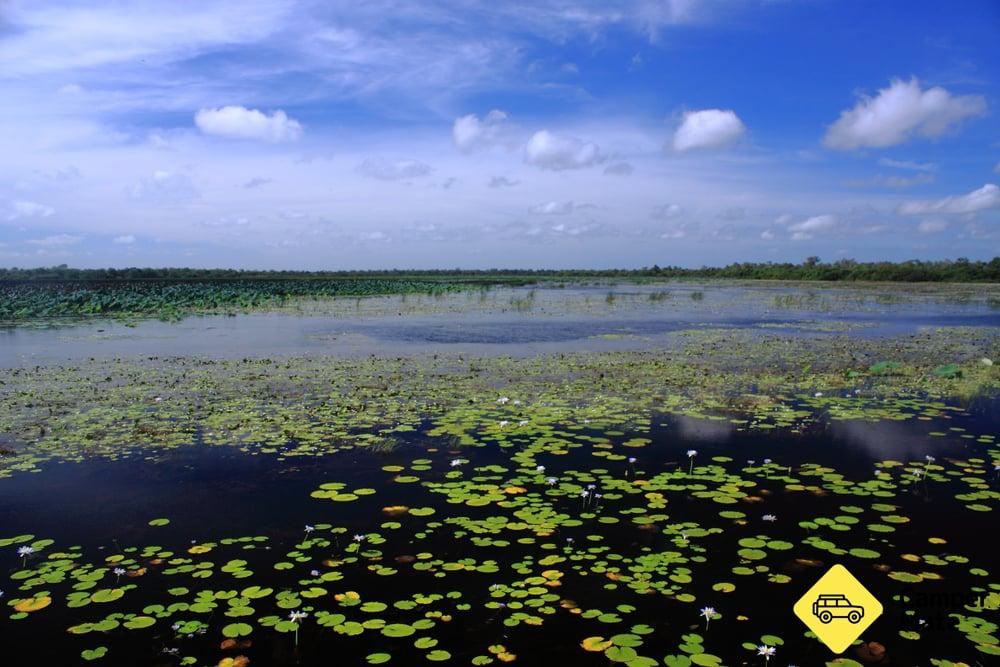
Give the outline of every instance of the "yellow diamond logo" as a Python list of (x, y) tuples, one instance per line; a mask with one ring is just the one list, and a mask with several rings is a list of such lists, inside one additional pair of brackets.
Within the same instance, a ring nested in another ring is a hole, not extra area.
[(806, 593), (794, 606), (793, 611), (825, 645), (838, 654), (845, 650), (882, 614), (883, 606), (844, 566), (838, 564), (830, 568)]

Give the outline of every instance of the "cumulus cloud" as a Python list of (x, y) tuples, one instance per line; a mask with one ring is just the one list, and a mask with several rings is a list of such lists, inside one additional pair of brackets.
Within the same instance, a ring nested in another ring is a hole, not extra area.
[(770, 230), (765, 230), (761, 232), (760, 237), (762, 240), (769, 241), (774, 240), (775, 236), (774, 232)]
[(603, 157), (597, 144), (573, 137), (556, 135), (545, 129), (537, 132), (530, 138), (525, 147), (525, 161), (540, 168), (557, 171), (590, 167), (602, 161)]
[(503, 123), (507, 119), (507, 115), (504, 111), (493, 109), (481, 120), (474, 114), (470, 114), (457, 118), (453, 125), (452, 136), (454, 144), (458, 150), (464, 153), (469, 153), (488, 148), (496, 144), (499, 139)]
[(156, 170), (148, 177), (142, 179), (128, 188), (127, 193), (135, 200), (157, 203), (167, 203), (184, 201), (198, 198), (200, 194), (187, 175), (164, 170)]
[(113, 243), (123, 245), (129, 245), (135, 243), (136, 239), (134, 235), (128, 234), (130, 235), (124, 235), (118, 236), (113, 239)]
[(788, 228), (792, 235), (792, 240), (797, 241), (812, 239), (816, 233), (821, 233), (830, 231), (834, 229), (838, 226), (839, 222), (838, 217), (828, 214), (810, 217), (801, 222), (790, 225)]
[(299, 122), (288, 117), (284, 111), (278, 110), (268, 115), (258, 110), (232, 105), (219, 108), (200, 109), (195, 116), (195, 124), (203, 133), (233, 139), (243, 139), (267, 141), (274, 143), (295, 141), (301, 136), (302, 127)]
[(905, 215), (918, 215), (931, 213), (966, 214), (1000, 207), (1000, 188), (995, 184), (987, 184), (967, 194), (947, 197), (937, 200), (921, 200), (905, 202), (899, 206), (898, 212)]
[(621, 162), (609, 165), (605, 168), (603, 173), (609, 175), (627, 176), (630, 175), (634, 172), (634, 168), (630, 163), (624, 162)]
[(842, 111), (839, 118), (828, 128), (823, 144), (834, 149), (846, 150), (866, 147), (879, 148), (902, 144), (915, 136), (934, 138), (953, 130), (959, 122), (969, 117), (983, 115), (987, 104), (982, 96), (974, 95), (954, 96), (942, 87), (922, 89), (917, 78), (906, 81), (894, 79), (887, 88), (881, 89), (876, 96), (862, 96), (854, 108)]
[(45, 218), (54, 215), (55, 211), (53, 207), (33, 201), (21, 200), (16, 200), (9, 205), (5, 215), (6, 220), (11, 221), (24, 218)]
[(377, 159), (367, 159), (358, 166), (359, 173), (378, 180), (393, 181), (421, 177), (430, 174), (433, 170), (430, 166), (418, 160), (412, 159), (390, 160), (379, 158)]
[(733, 110), (707, 109), (703, 110), (685, 112), (681, 124), (674, 135), (672, 144), (675, 151), (682, 152), (695, 149), (703, 149), (720, 148), (730, 144), (744, 134), (746, 127)]

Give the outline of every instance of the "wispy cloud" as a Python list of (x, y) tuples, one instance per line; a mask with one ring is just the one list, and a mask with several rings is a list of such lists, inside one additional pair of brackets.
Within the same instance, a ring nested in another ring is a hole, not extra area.
[(966, 194), (947, 197), (936, 200), (922, 200), (905, 202), (899, 206), (899, 213), (906, 215), (920, 215), (930, 213), (961, 214), (969, 214), (996, 208), (1000, 208), (1000, 188), (995, 184), (986, 184), (980, 188)]

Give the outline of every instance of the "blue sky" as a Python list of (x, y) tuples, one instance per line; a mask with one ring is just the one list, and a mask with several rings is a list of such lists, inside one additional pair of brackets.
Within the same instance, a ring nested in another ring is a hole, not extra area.
[(1000, 253), (1000, 3), (990, 0), (951, 3), (830, 0), (670, 0), (627, 2), (348, 2), (295, 0), (0, 1), (0, 266), (228, 266), (254, 268), (510, 267), (623, 267), (822, 259), (990, 258)]

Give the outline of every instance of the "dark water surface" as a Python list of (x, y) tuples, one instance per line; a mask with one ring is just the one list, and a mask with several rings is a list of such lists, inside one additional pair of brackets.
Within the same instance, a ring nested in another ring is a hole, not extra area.
[[(322, 457), (277, 458), (275, 454), (250, 455), (225, 446), (192, 446), (109, 461), (46, 464), (43, 471), (0, 481), (0, 536), (27, 533), (58, 540), (49, 550), (79, 545), (87, 559), (100, 559), (132, 546), (156, 545), (181, 553), (191, 544), (228, 536), (268, 536), (267, 546), (244, 552), (217, 548), (215, 560), (246, 559), (255, 576), (235, 581), (222, 572), (202, 581), (208, 590), (238, 589), (253, 584), (295, 590), (303, 588), (303, 567), (281, 573), (269, 567), (304, 539), (304, 525), (328, 523), (349, 528), (321, 557), (341, 557), (352, 534), (378, 532), (386, 537), (381, 562), (424, 551), (444, 560), (496, 558), (497, 549), (473, 549), (441, 529), (419, 540), (408, 516), (399, 530), (382, 529), (384, 505), (435, 506), (439, 513), (427, 521), (444, 521), (453, 514), (489, 516), (495, 508), (450, 507), (418, 484), (394, 484), (382, 468), (426, 457), (433, 462), (421, 480), (445, 480), (453, 452), (427, 448), (427, 439), (417, 433), (396, 450), (378, 453), (358, 449)], [(643, 622), (654, 629), (638, 652), (658, 658), (677, 652), (676, 637), (692, 631), (705, 635), (707, 648), (727, 665), (764, 664), (739, 644), (757, 639), (763, 627), (785, 639), (773, 664), (817, 665), (832, 657), (817, 642), (802, 637), (803, 627), (791, 612), (793, 603), (830, 563), (826, 553), (796, 545), (774, 570), (792, 577), (785, 586), (768, 585), (761, 577), (739, 578), (730, 571), (740, 538), (761, 533), (797, 543), (807, 534), (797, 522), (838, 513), (837, 506), (858, 504), (858, 498), (785, 492), (778, 481), (759, 505), (715, 505), (682, 492), (671, 494), (666, 510), (672, 519), (716, 525), (720, 508), (746, 511), (751, 525), (711, 537), (708, 563), (696, 567), (698, 604), (685, 604), (659, 596), (604, 590), (607, 578), (569, 572), (565, 588), (582, 607), (610, 610), (623, 603), (636, 606), (626, 622), (611, 626), (558, 611), (540, 627), (503, 625), (508, 611), (483, 610), (493, 581), (509, 581), (509, 565), (538, 549), (515, 543), (501, 551), (504, 560), (497, 575), (470, 573), (437, 578), (399, 566), (398, 575), (377, 577), (361, 562), (344, 568), (346, 580), (323, 585), (332, 591), (361, 590), (365, 600), (396, 600), (408, 594), (459, 591), (472, 608), (430, 632), (393, 640), (371, 630), (358, 637), (343, 637), (306, 620), (295, 645), (291, 635), (256, 629), (252, 646), (238, 651), (256, 664), (361, 665), (369, 653), (385, 651), (393, 654), (392, 664), (426, 664), (413, 639), (431, 635), (453, 655), (448, 664), (466, 664), (488, 644), (503, 644), (518, 652), (518, 664), (608, 665), (601, 653), (584, 653), (576, 646), (583, 637), (627, 632), (630, 625)], [(696, 449), (699, 462), (718, 455), (761, 461), (765, 458), (794, 469), (806, 462), (830, 466), (851, 479), (870, 480), (875, 461), (981, 456), (986, 446), (965, 438), (928, 436), (929, 431), (959, 427), (975, 432), (989, 432), (999, 401), (982, 399), (975, 411), (936, 421), (817, 423), (801, 432), (746, 433), (731, 424), (665, 416), (657, 419), (650, 446), (636, 450), (637, 466), (646, 475), (687, 465), (686, 450)], [(20, 622), (0, 618), (5, 665), (24, 664), (7, 657), (30, 656), (29, 665), (78, 664), (81, 649), (106, 644), (112, 651), (96, 665), (175, 665), (181, 655), (201, 655), (200, 664), (212, 664), (231, 652), (219, 651), (219, 627), (231, 621), (218, 612), (202, 617), (212, 627), (205, 635), (178, 636), (161, 621), (150, 630), (68, 635), (66, 626), (101, 618), (94, 603), (76, 612), (48, 609)], [(996, 527), (980, 514), (959, 510), (948, 484), (912, 488), (887, 501), (901, 506), (897, 513), (913, 520), (888, 537), (857, 530), (840, 537), (846, 547), (863, 546), (882, 551), (891, 562), (901, 553), (926, 554), (928, 526), (948, 540), (948, 552), (975, 556), (972, 565), (995, 571), (1000, 565), (994, 549), (983, 549), (984, 531)], [(885, 606), (885, 613), (863, 636), (887, 644), (891, 665), (918, 665), (929, 655), (985, 661), (947, 624), (948, 604), (916, 610), (923, 621), (921, 641), (901, 641), (898, 631), (917, 627), (918, 616), (908, 617), (893, 598), (907, 589), (866, 566), (851, 569)], [(677, 549), (672, 537), (625, 523), (600, 527), (592, 519), (579, 528), (557, 529), (553, 542), (584, 546), (595, 529), (615, 552), (626, 555)], [(139, 611), (145, 604), (165, 601), (167, 587), (193, 584), (163, 575), (153, 565), (123, 606), (109, 605), (100, 612)], [(595, 464), (588, 447), (563, 456), (540, 456), (547, 476), (604, 465), (627, 475), (626, 464)], [(348, 504), (310, 498), (320, 484), (333, 480), (377, 491)], [(978, 581), (960, 565), (944, 581), (921, 584), (921, 590), (959, 596)], [(462, 448), (466, 471), (486, 465), (509, 465), (511, 452), (493, 448)], [(711, 603), (728, 619), (746, 615), (746, 635), (733, 634), (734, 621), (717, 622), (705, 633), (696, 608)], [(0, 551), (0, 573), (21, 568), (9, 547)], [(411, 622), (415, 615), (390, 609), (374, 615), (391, 622)], [(725, 595), (710, 589), (718, 581), (736, 581), (737, 591)], [(566, 498), (560, 508), (573, 516), (581, 513), (576, 499)], [(146, 523), (154, 517), (170, 517), (170, 525), (152, 530)], [(597, 516), (619, 510), (626, 499), (597, 508)], [(824, 561), (818, 568), (795, 563), (799, 557)], [(761, 523), (764, 513), (777, 515), (776, 523)], [(554, 553), (572, 553), (568, 545)]]

